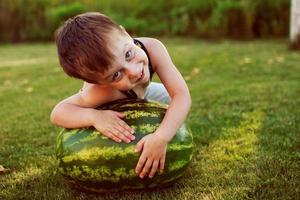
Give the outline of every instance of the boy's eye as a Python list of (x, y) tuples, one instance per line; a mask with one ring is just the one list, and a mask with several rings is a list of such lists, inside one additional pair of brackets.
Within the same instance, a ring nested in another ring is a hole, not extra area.
[(119, 80), (121, 76), (121, 71), (118, 71), (114, 73), (112, 78), (113, 80), (114, 81)]
[(125, 59), (129, 59), (132, 55), (132, 50), (128, 50), (130, 51), (127, 51), (125, 55)]

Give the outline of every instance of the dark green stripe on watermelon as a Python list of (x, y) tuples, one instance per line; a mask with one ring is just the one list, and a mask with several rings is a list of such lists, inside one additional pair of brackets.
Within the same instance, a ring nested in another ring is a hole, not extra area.
[(93, 128), (71, 129), (63, 129), (57, 137), (56, 155), (59, 162), (59, 170), (74, 187), (83, 190), (97, 192), (119, 191), (125, 189), (137, 189), (153, 187), (170, 183), (180, 177), (192, 158), (193, 150), (193, 143), (191, 134), (184, 125), (178, 130), (175, 136), (169, 144), (167, 150), (165, 170), (163, 174), (157, 175), (151, 179), (148, 178), (140, 179), (134, 171), (140, 154), (134, 153), (134, 148), (138, 141), (147, 134), (153, 133), (161, 122), (166, 112), (167, 106), (156, 102), (149, 102), (145, 100), (119, 100), (105, 105), (97, 109), (111, 109), (116, 111), (125, 112), (125, 117), (124, 121), (134, 128), (136, 139), (130, 143), (117, 143), (110, 139), (102, 135)]

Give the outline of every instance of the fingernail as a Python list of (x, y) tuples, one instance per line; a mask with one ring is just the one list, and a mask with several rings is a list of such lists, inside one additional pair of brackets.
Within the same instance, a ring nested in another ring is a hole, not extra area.
[(131, 134), (134, 134), (135, 133), (134, 130), (131, 130)]
[(135, 136), (132, 136), (131, 139), (134, 140), (135, 140)]
[(134, 152), (138, 152), (137, 148), (136, 150), (135, 148)]
[(153, 178), (153, 176), (149, 176), (149, 178)]

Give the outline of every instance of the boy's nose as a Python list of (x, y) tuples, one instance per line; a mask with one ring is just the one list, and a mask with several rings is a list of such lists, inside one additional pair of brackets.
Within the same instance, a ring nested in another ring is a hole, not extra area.
[(128, 71), (128, 75), (130, 79), (134, 79), (134, 80), (139, 78), (140, 76), (140, 71), (138, 67), (134, 66), (130, 67), (129, 67), (127, 71)]

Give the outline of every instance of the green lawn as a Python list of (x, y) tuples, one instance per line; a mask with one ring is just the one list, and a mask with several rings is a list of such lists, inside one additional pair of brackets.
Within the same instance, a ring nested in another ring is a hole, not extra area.
[(148, 200), (171, 199), (300, 199), (300, 53), (287, 51), (286, 40), (276, 40), (241, 42), (226, 41), (211, 43), (193, 39), (163, 39), (175, 63), (186, 79), (192, 95), (193, 105), (187, 123), (193, 131), (196, 147), (194, 158), (184, 177), (171, 187), (146, 191), (134, 191), (96, 196), (71, 191), (57, 171), (54, 155), (54, 145), (56, 136), (60, 128), (50, 125), (49, 116), (52, 108), (60, 100), (78, 91), (82, 83), (66, 76), (58, 66), (55, 48), (53, 44), (36, 44), (4, 45), (0, 46), (0, 165), (11, 171), (0, 175), (0, 199), (121, 199), (125, 200), (140, 199)]

